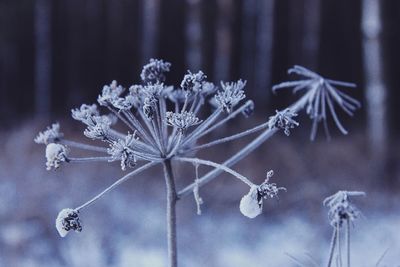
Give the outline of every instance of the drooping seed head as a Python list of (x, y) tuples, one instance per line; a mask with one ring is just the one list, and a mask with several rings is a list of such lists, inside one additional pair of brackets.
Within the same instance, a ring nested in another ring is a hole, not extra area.
[(82, 231), (82, 227), (81, 222), (79, 216), (79, 212), (75, 210), (68, 208), (67, 208), (60, 211), (56, 219), (56, 228), (61, 237), (65, 237), (68, 233), (69, 231), (73, 230), (76, 232), (80, 232)]
[(46, 147), (45, 155), (47, 160), (46, 164), (47, 170), (51, 170), (52, 168), (56, 169), (59, 168), (62, 162), (68, 162), (67, 154), (67, 150), (66, 147), (60, 144), (54, 143), (49, 143)]

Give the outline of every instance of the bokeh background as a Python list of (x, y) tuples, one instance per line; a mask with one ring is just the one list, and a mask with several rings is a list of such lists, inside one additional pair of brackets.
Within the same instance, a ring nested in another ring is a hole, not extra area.
[[(287, 91), (274, 95), (270, 89), (273, 84), (289, 79), (285, 71), (295, 64), (302, 65), (330, 78), (357, 83), (358, 88), (346, 91), (361, 101), (363, 106), (353, 118), (342, 117), (351, 134), (343, 136), (331, 125), (334, 139), (329, 142), (320, 134), (315, 142), (309, 142), (310, 122), (305, 115), (300, 116), (301, 126), (288, 138), (282, 134), (273, 137), (234, 168), (258, 182), (264, 181), (266, 170), (274, 169), (276, 182), (289, 189), (278, 201), (266, 203), (264, 214), (251, 221), (239, 213), (238, 204), (246, 188), (224, 175), (200, 190), (205, 203), (202, 216), (196, 215), (195, 202), (189, 197), (178, 204), (178, 234), (181, 266), (296, 266), (287, 254), (303, 259), (308, 252), (321, 263), (326, 259), (331, 229), (321, 200), (340, 189), (366, 191), (368, 196), (357, 201), (365, 216), (355, 224), (353, 235), (353, 266), (374, 266), (386, 250), (381, 266), (398, 266), (400, 261), (400, 152), (399, 131), (400, 45), (400, 2), (393, 0), (208, 0), (118, 0), (114, 1), (96, 0), (0, 0), (0, 179), (0, 266), (152, 266), (164, 266), (166, 258), (165, 221), (165, 192), (161, 170), (156, 168), (124, 184), (91, 207), (84, 215), (84, 232), (60, 239), (55, 229), (54, 220), (60, 208), (77, 206), (123, 175), (117, 164), (69, 165), (55, 172), (46, 172), (43, 147), (32, 143), (36, 134), (52, 122), (59, 121), (63, 131), (70, 139), (87, 141), (82, 133), (84, 127), (70, 118), (70, 109), (85, 103), (94, 103), (103, 85), (115, 79), (126, 87), (139, 82), (141, 66), (151, 58), (161, 58), (172, 63), (172, 69), (166, 83), (178, 85), (187, 70), (203, 70), (212, 82), (236, 80), (240, 78), (247, 80), (247, 96), (255, 101), (255, 114), (248, 119), (240, 118), (223, 129), (220, 135), (236, 132), (245, 127), (263, 121), (298, 98)], [(245, 140), (205, 153), (201, 156), (220, 162), (245, 145)], [(178, 185), (182, 186), (193, 181), (193, 169), (177, 166)]]

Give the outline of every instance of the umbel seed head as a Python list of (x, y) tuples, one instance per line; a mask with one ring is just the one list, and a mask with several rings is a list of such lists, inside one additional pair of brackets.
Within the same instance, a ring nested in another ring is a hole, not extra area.
[(56, 222), (56, 228), (61, 237), (65, 237), (71, 229), (77, 232), (81, 232), (82, 231), (82, 227), (79, 216), (79, 211), (78, 211), (68, 208), (61, 210), (57, 217)]

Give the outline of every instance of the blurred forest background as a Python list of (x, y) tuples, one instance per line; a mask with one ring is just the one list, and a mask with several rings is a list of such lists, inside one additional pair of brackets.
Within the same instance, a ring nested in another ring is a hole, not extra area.
[[(206, 202), (204, 215), (196, 218), (193, 203), (183, 204), (178, 220), (181, 225), (180, 244), (184, 266), (246, 266), (290, 266), (286, 251), (300, 256), (306, 246), (320, 259), (324, 257), (329, 238), (326, 216), (319, 201), (339, 188), (365, 190), (371, 196), (363, 207), (369, 207), (370, 221), (362, 224), (359, 237), (355, 246), (357, 263), (375, 262), (387, 247), (392, 248), (388, 267), (399, 263), (400, 237), (395, 225), (400, 225), (399, 207), (400, 169), (400, 109), (397, 102), (400, 98), (400, 0), (185, 0), (0, 0), (0, 138), (0, 214), (0, 266), (163, 266), (165, 256), (164, 243), (163, 187), (153, 179), (134, 181), (125, 188), (110, 195), (110, 199), (96, 205), (87, 215), (86, 222), (91, 223), (81, 235), (72, 235), (67, 241), (59, 240), (52, 223), (59, 209), (82, 202), (119, 176), (118, 169), (100, 165), (67, 167), (54, 174), (45, 171), (42, 147), (32, 144), (35, 134), (53, 121), (61, 121), (63, 131), (77, 140), (82, 138), (82, 129), (71, 123), (69, 110), (83, 103), (94, 103), (103, 85), (115, 79), (126, 87), (139, 82), (141, 67), (151, 58), (159, 58), (173, 63), (166, 83), (178, 85), (187, 70), (203, 70), (211, 81), (217, 83), (241, 78), (248, 81), (246, 95), (254, 100), (256, 109), (251, 123), (264, 120), (299, 97), (287, 91), (273, 95), (270, 86), (288, 79), (286, 70), (295, 64), (304, 66), (329, 78), (357, 83), (358, 87), (347, 92), (361, 101), (363, 106), (353, 118), (343, 117), (344, 124), (351, 131), (347, 137), (335, 131), (332, 142), (326, 142), (322, 135), (313, 143), (308, 142), (309, 122), (301, 116), (302, 127), (295, 129), (293, 138), (278, 136), (234, 168), (262, 180), (266, 169), (274, 169), (281, 182), (292, 192), (271, 207), (265, 216), (254, 223), (240, 217), (236, 207), (244, 189), (235, 185), (225, 194), (218, 193), (223, 186), (231, 186), (230, 180), (224, 178), (203, 195)], [(231, 132), (249, 122), (242, 120), (224, 130)], [(234, 153), (238, 147), (228, 146), (224, 152)], [(214, 155), (219, 162), (226, 157), (217, 151)], [(156, 195), (148, 201), (146, 193)], [(250, 229), (264, 229), (256, 234)], [(262, 258), (276, 259), (266, 263)], [(147, 201), (156, 205), (149, 209)], [(106, 227), (115, 227), (112, 234)], [(260, 156), (265, 161), (258, 165)], [(144, 193), (142, 187), (151, 188)], [(200, 240), (193, 245), (193, 238)]]

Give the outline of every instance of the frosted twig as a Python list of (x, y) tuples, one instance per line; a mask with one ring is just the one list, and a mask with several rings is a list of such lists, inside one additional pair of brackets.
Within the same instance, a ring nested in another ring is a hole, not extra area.
[[(221, 169), (221, 170), (226, 172), (229, 173), (243, 182), (249, 186), (256, 186), (252, 182), (242, 175), (231, 169), (225, 166), (208, 160), (204, 160), (196, 158), (175, 157), (174, 157), (173, 160), (183, 161), (184, 162), (188, 162), (196, 164), (200, 164), (209, 166), (213, 167), (217, 169)], [(198, 187), (202, 185), (201, 183), (200, 185), (200, 180), (198, 179), (193, 187)]]
[(75, 209), (76, 211), (80, 211), (85, 208), (86, 208), (102, 197), (103, 195), (112, 190), (127, 180), (147, 169), (157, 164), (159, 164), (155, 162), (150, 162), (138, 168), (124, 176), (115, 182), (107, 188), (97, 195), (85, 203)]

